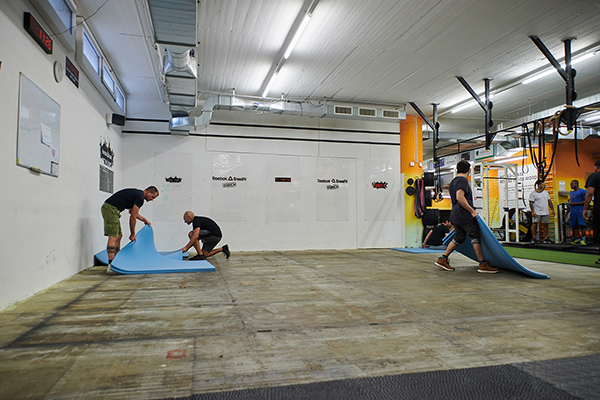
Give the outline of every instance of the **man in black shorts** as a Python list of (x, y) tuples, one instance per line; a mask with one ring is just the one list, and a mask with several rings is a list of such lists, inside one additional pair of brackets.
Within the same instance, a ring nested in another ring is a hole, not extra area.
[(498, 273), (498, 268), (490, 266), (489, 262), (484, 260), (482, 251), (480, 230), (477, 221), (478, 215), (474, 208), (473, 204), (472, 191), (468, 179), (470, 172), (470, 166), (469, 162), (465, 160), (460, 160), (457, 165), (457, 175), (451, 182), (449, 186), (452, 207), (450, 216), (450, 220), (454, 226), (455, 232), (455, 237), (449, 244), (444, 253), (435, 263), (435, 265), (447, 271), (452, 271), (455, 269), (450, 266), (448, 258), (451, 253), (465, 241), (468, 234), (479, 262), (478, 272), (483, 273)]
[(144, 190), (130, 188), (121, 190), (115, 193), (106, 200), (102, 206), (101, 210), (104, 221), (104, 233), (108, 238), (107, 248), (108, 258), (108, 264), (107, 273), (115, 273), (109, 268), (112, 261), (120, 249), (121, 241), (123, 235), (120, 222), (121, 212), (127, 208), (130, 214), (129, 223), (131, 233), (129, 237), (130, 241), (136, 241), (135, 229), (137, 220), (141, 221), (148, 225), (151, 225), (149, 221), (138, 212), (143, 205), (145, 201), (153, 201), (159, 194), (158, 189), (154, 186), (150, 186)]
[[(587, 190), (582, 215), (586, 218), (588, 217), (587, 212), (593, 197), (594, 201), (592, 222), (594, 238), (595, 243), (600, 245), (600, 196), (596, 197), (595, 194), (600, 192), (600, 160), (595, 162), (594, 168), (595, 172), (588, 177), (586, 181), (585, 187)], [(600, 257), (595, 263), (596, 265), (600, 265)], [(600, 246), (599, 248), (599, 258), (600, 256)]]
[[(193, 260), (203, 260), (220, 252), (224, 252), (226, 258), (230, 258), (230, 253), (227, 243), (222, 247), (215, 249), (216, 244), (222, 239), (222, 234), (220, 229), (216, 222), (207, 217), (199, 216), (195, 216), (192, 211), (185, 211), (183, 218), (186, 224), (192, 224), (192, 230), (188, 235), (190, 240), (187, 245), (182, 248), (182, 252), (187, 252), (191, 247), (195, 248), (198, 254), (190, 259)], [(202, 241), (202, 248), (200, 245), (199, 241)]]

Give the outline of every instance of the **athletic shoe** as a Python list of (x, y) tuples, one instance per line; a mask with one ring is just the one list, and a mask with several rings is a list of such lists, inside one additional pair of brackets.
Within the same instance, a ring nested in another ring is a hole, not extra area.
[(231, 254), (229, 249), (228, 244), (225, 244), (223, 247), (223, 251), (226, 256), (227, 260), (229, 258)]
[(596, 265), (600, 265), (600, 259), (595, 262)]
[(581, 243), (580, 239), (576, 239), (570, 243), (573, 245), (576, 245), (581, 244), (580, 241)]
[(581, 239), (579, 244), (581, 245), (585, 245), (583, 246), (587, 245), (585, 240)]
[(206, 257), (203, 255), (199, 254), (189, 259), (190, 260), (194, 261), (197, 260), (206, 260)]
[(480, 273), (496, 273), (500, 270), (499, 269), (491, 266), (490, 265), (488, 261), (484, 261), (479, 264), (478, 271)]
[(554, 242), (550, 241), (552, 240), (546, 239), (541, 243), (550, 244)]
[(447, 271), (453, 271), (456, 269), (455, 268), (450, 266), (449, 261), (447, 258), (443, 257), (439, 257), (435, 263), (435, 265)]

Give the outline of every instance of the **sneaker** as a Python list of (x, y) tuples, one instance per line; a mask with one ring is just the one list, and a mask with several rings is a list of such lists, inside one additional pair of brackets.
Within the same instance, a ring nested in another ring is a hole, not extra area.
[(595, 262), (596, 265), (600, 265), (600, 259)]
[(573, 245), (576, 245), (581, 244), (581, 240), (580, 239), (576, 239), (570, 243)]
[(229, 249), (228, 244), (225, 244), (223, 247), (223, 251), (226, 256), (227, 260), (229, 258), (231, 254)]
[(500, 270), (499, 269), (491, 266), (488, 261), (484, 261), (480, 263), (478, 267), (478, 272), (481, 273), (496, 273)]
[(194, 261), (199, 260), (206, 260), (206, 257), (203, 255), (199, 254), (189, 259), (190, 260)]
[(542, 243), (549, 244), (553, 243), (552, 241), (548, 239), (544, 239)]
[(581, 239), (579, 244), (584, 246), (587, 245), (585, 240)]
[(435, 265), (447, 271), (453, 271), (456, 269), (455, 268), (450, 266), (448, 258), (443, 257), (439, 257), (435, 263)]

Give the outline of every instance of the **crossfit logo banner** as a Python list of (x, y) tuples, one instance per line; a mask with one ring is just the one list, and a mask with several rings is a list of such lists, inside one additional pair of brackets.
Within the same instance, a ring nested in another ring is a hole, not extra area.
[(228, 176), (230, 177), (220, 176), (212, 176), (212, 180), (215, 181), (227, 181), (234, 182), (243, 181), (243, 182), (247, 181), (247, 177), (244, 176), (242, 177)]
[(388, 183), (389, 182), (385, 182), (379, 181), (381, 182), (372, 182), (372, 187), (375, 189), (387, 189)]

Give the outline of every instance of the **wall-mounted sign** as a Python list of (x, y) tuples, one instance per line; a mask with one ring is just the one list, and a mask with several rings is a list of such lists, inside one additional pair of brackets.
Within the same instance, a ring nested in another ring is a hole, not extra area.
[(68, 57), (66, 57), (65, 72), (65, 74), (72, 83), (78, 88), (79, 88), (79, 72), (75, 65), (70, 61)]
[(52, 54), (53, 50), (53, 42), (51, 38), (44, 30), (41, 26), (29, 12), (24, 12), (24, 28), (33, 38), (47, 54)]
[(275, 182), (290, 182), (292, 181), (290, 177), (275, 177)]
[(110, 144), (107, 140), (103, 140), (100, 144), (100, 153), (101, 159), (106, 166), (112, 167), (114, 164), (114, 153), (111, 147), (110, 148)]

